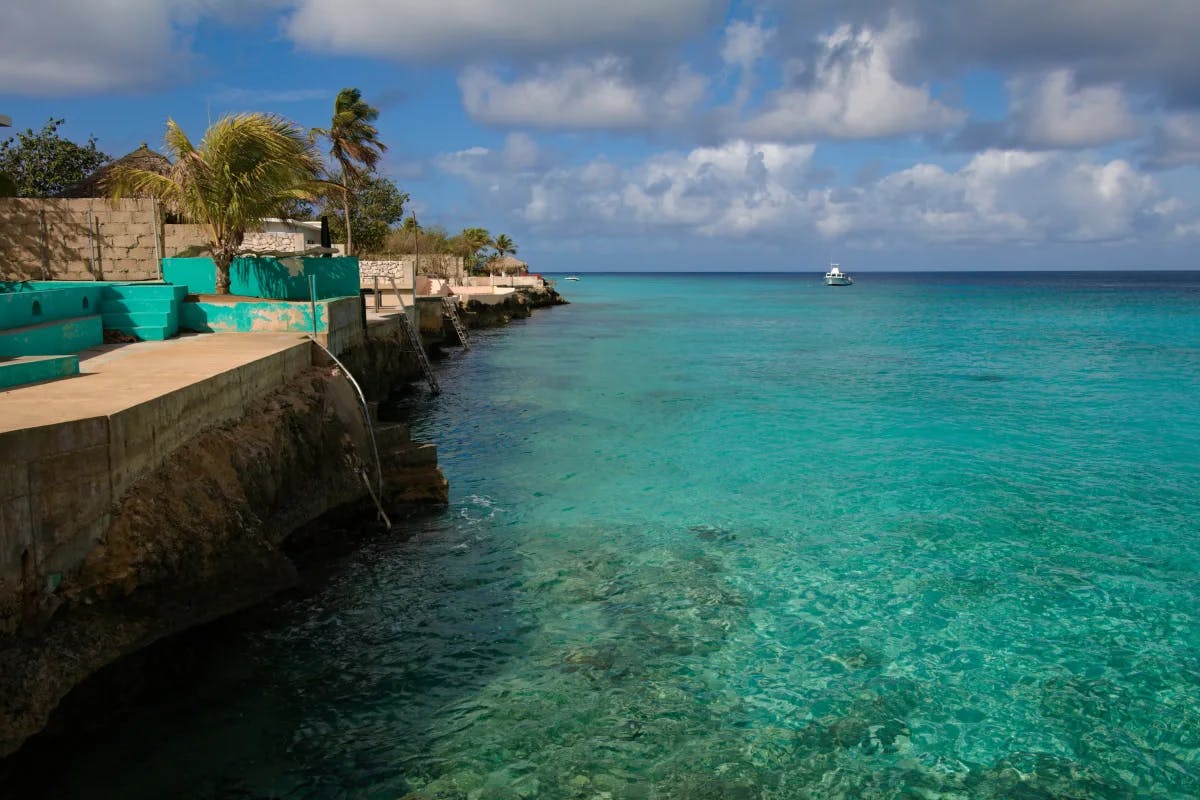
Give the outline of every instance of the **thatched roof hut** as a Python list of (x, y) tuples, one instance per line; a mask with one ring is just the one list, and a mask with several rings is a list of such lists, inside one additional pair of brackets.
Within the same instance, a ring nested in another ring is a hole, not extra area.
[(504, 256), (491, 259), (486, 263), (488, 271), (493, 274), (524, 274), (528, 272), (528, 264), (510, 255), (504, 255)]
[(113, 168), (119, 165), (165, 174), (171, 169), (171, 162), (164, 156), (148, 148), (143, 142), (136, 150), (101, 167), (81, 181), (65, 189), (55, 196), (65, 198), (87, 198), (106, 197), (109, 193), (105, 184), (107, 179)]

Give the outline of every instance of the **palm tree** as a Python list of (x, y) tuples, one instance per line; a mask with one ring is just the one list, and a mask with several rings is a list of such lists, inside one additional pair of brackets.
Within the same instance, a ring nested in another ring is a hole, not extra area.
[(477, 264), (479, 251), (491, 245), (491, 236), (486, 229), (475, 227), (473, 228), (465, 228), (459, 235), (463, 257), (468, 269), (472, 269)]
[(356, 88), (343, 88), (335, 99), (334, 112), (328, 129), (313, 128), (311, 134), (314, 138), (318, 136), (326, 138), (330, 144), (330, 157), (337, 165), (340, 175), (339, 188), (342, 196), (346, 233), (346, 255), (353, 255), (353, 241), (350, 216), (351, 195), (358, 187), (363, 177), (374, 170), (387, 147), (378, 138), (378, 129), (372, 124), (378, 117), (380, 112), (362, 99), (361, 91)]
[(497, 257), (502, 258), (507, 254), (517, 254), (518, 248), (512, 240), (507, 234), (499, 234), (491, 244), (496, 251)]
[(173, 163), (166, 175), (133, 166), (116, 165), (106, 183), (114, 200), (129, 194), (158, 197), (170, 211), (207, 229), (211, 254), (217, 269), (216, 294), (229, 293), (229, 270), (247, 231), (260, 227), (262, 219), (273, 216), (284, 203), (296, 199), (312, 199), (320, 185), (317, 177), (321, 169), (320, 156), (302, 129), (280, 116), (254, 113), (226, 116), (210, 127), (197, 149), (174, 120), (168, 119), (165, 142)]

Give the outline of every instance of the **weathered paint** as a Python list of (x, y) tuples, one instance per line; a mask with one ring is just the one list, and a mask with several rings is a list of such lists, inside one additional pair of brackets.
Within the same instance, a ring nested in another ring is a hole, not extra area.
[(0, 390), (25, 384), (55, 379), (79, 374), (79, 361), (77, 356), (71, 355), (22, 357), (7, 361), (0, 359)]
[[(180, 314), (180, 326), (189, 330), (203, 332), (238, 332), (243, 333), (292, 331), (307, 333), (313, 330), (310, 304), (306, 302), (249, 300), (231, 303), (186, 302), (182, 304)], [(317, 305), (317, 332), (325, 332), (328, 328), (328, 301), (319, 301)]]
[[(357, 257), (301, 258), (244, 257), (235, 260), (230, 271), (230, 294), (239, 296), (300, 301), (309, 299), (308, 276), (316, 276), (317, 300), (360, 295), (359, 265)], [(192, 294), (215, 294), (216, 271), (212, 258), (200, 258), (168, 258), (163, 260), (163, 275), (167, 282), (186, 285)]]

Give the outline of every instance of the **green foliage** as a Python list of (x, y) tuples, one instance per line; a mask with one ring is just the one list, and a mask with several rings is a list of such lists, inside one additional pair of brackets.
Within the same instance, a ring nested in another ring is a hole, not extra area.
[(22, 197), (44, 197), (51, 196), (80, 181), (110, 160), (109, 156), (97, 149), (95, 137), (90, 137), (84, 146), (58, 136), (57, 130), (64, 120), (51, 118), (39, 132), (29, 129), (0, 144), (0, 173), (5, 173), (15, 185), (15, 195)]
[(171, 171), (164, 175), (142, 169), (117, 165), (110, 178), (114, 199), (130, 193), (146, 194), (162, 200), (168, 212), (176, 214), (186, 221), (204, 226), (209, 234), (209, 248), (217, 267), (217, 294), (228, 294), (230, 264), (238, 253), (246, 232), (258, 228), (264, 218), (275, 216), (284, 205), (294, 199), (311, 199), (319, 189), (320, 158), (311, 141), (295, 124), (278, 116), (263, 114), (240, 114), (225, 117), (211, 126), (197, 148), (173, 120), (168, 120), (165, 141), (173, 162)]
[(451, 252), (464, 258), (464, 264), (469, 271), (475, 270), (481, 261), (481, 251), (491, 246), (492, 241), (490, 233), (484, 228), (473, 227), (464, 229), (461, 233), (451, 239), (450, 244)]
[(15, 181), (8, 175), (4, 173), (0, 173), (0, 197), (14, 197), (18, 196), (18, 187)]
[(308, 200), (297, 198), (288, 198), (272, 216), (286, 220), (303, 221), (310, 221), (316, 219), (316, 213), (314, 207)]
[(404, 220), (403, 225), (389, 234), (384, 245), (384, 252), (395, 254), (411, 254), (419, 252), (425, 254), (453, 254), (450, 236), (442, 226), (422, 227), (417, 225), (411, 216)]
[(351, 208), (353, 198), (362, 187), (369, 174), (373, 173), (387, 147), (378, 138), (378, 130), (373, 124), (380, 113), (362, 99), (361, 91), (356, 88), (343, 88), (335, 99), (334, 111), (329, 129), (313, 129), (310, 136), (326, 138), (330, 144), (330, 157), (341, 177), (343, 216), (341, 221), (345, 230), (344, 238), (347, 255), (354, 253), (354, 235), (357, 228)]
[[(387, 242), (394, 226), (402, 220), (404, 213), (404, 205), (409, 199), (409, 194), (400, 190), (391, 179), (368, 175), (361, 180), (350, 204), (350, 218), (358, 252), (377, 253), (388, 248)], [(328, 216), (331, 236), (334, 242), (346, 242), (346, 231), (342, 218), (331, 204), (327, 204), (322, 214)]]
[(506, 234), (501, 234), (496, 237), (492, 243), (492, 247), (495, 249), (497, 257), (502, 257), (508, 254), (517, 254), (518, 248), (510, 237)]

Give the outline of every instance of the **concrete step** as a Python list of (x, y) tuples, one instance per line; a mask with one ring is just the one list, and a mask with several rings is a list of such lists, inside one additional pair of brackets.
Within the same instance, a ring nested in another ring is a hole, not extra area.
[(51, 356), (30, 356), (11, 358), (0, 358), (0, 390), (22, 385), (61, 378), (79, 374), (79, 361), (76, 355), (53, 355)]
[(401, 423), (386, 423), (375, 427), (377, 445), (381, 452), (390, 452), (410, 443), (411, 439), (408, 425)]
[(104, 329), (119, 329), (123, 327), (146, 326), (161, 326), (169, 329), (176, 322), (177, 316), (173, 320), (173, 315), (165, 311), (160, 310), (149, 311), (103, 313)]
[(51, 321), (39, 324), (0, 330), (0, 356), (65, 355), (74, 354), (103, 342), (103, 323), (99, 314)]
[(130, 300), (159, 299), (165, 301), (180, 300), (187, 295), (187, 287), (170, 284), (123, 284), (107, 286), (103, 295), (104, 300), (113, 300), (126, 299)]
[(100, 305), (100, 312), (104, 314), (115, 313), (128, 313), (148, 311), (165, 311), (177, 307), (170, 299), (156, 298), (132, 299), (122, 298), (120, 299), (106, 299)]
[(144, 341), (161, 341), (169, 338), (177, 333), (166, 326), (146, 325), (105, 325), (106, 330), (116, 330)]
[(393, 449), (384, 450), (381, 446), (381, 455), (385, 463), (393, 468), (405, 468), (431, 466), (437, 466), (437, 449), (435, 444), (406, 444)]

